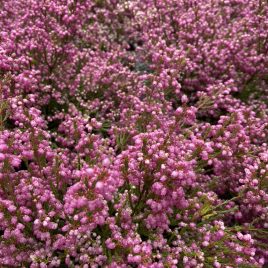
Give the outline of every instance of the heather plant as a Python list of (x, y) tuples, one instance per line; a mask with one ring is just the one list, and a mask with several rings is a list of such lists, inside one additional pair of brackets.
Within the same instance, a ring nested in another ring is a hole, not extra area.
[(91, 267), (188, 268), (201, 267), (227, 268), (266, 267), (268, 263), (268, 127), (267, 91), (268, 73), (268, 6), (266, 0), (186, 0), (12, 0), (0, 0), (0, 267)]

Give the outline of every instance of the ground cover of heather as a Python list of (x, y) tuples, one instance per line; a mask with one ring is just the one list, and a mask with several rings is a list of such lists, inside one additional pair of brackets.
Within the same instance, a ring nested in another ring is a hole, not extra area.
[(22, 267), (125, 268), (129, 267), (144, 268), (259, 268), (268, 266), (268, 0), (0, 0), (0, 267)]

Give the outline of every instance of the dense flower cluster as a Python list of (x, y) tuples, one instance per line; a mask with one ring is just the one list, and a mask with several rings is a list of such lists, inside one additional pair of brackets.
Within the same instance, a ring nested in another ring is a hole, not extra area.
[(130, 267), (147, 268), (208, 268), (265, 267), (268, 263), (268, 8), (266, 0), (22, 0), (0, 0), (0, 267), (40, 267), (125, 268)]

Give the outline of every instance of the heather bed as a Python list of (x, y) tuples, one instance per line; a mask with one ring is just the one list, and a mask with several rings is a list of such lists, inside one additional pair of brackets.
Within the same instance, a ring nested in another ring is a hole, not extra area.
[(0, 267), (108, 267), (171, 268), (175, 267), (198, 268), (265, 267), (268, 263), (268, 74), (268, 1), (242, 0), (130, 0), (0, 0), (0, 254)]

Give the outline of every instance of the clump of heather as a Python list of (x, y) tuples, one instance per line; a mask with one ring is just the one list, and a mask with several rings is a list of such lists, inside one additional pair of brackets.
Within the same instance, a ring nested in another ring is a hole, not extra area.
[(199, 0), (128, 0), (0, 0), (0, 267), (50, 267), (115, 268), (119, 267), (158, 268), (210, 268), (266, 267), (268, 263), (268, 132), (268, 7), (265, 0)]

